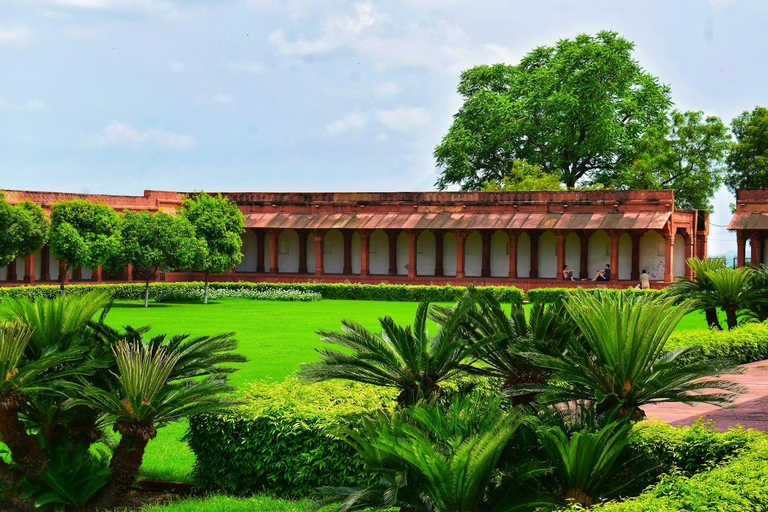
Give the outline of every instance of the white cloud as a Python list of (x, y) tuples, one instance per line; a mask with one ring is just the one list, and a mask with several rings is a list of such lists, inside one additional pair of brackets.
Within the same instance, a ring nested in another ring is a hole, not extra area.
[(35, 40), (35, 36), (32, 31), (25, 27), (16, 27), (14, 28), (0, 28), (0, 46), (18, 46), (28, 44)]
[(187, 135), (181, 135), (158, 128), (153, 128), (145, 130), (140, 130), (127, 123), (123, 123), (115, 121), (106, 126), (103, 130), (94, 137), (94, 141), (99, 145), (106, 146), (124, 146), (136, 148), (151, 148), (176, 151), (188, 151), (197, 146), (194, 137)]
[(264, 73), (266, 70), (265, 66), (261, 63), (249, 61), (241, 61), (239, 62), (233, 62), (226, 65), (226, 69), (231, 72), (245, 73), (248, 74), (255, 75)]
[(178, 15), (178, 10), (173, 2), (168, 0), (37, 0), (38, 2), (56, 7), (63, 8), (86, 10), (114, 11), (121, 12), (135, 12), (147, 14), (167, 16), (174, 16)]
[(378, 84), (374, 87), (374, 91), (377, 96), (383, 98), (390, 98), (398, 94), (401, 90), (397, 84), (393, 82), (386, 82)]
[(0, 96), (0, 109), (5, 110), (10, 110), (32, 112), (41, 112), (47, 109), (44, 102), (38, 99), (33, 99), (23, 103), (17, 103)]
[(431, 118), (429, 111), (421, 107), (398, 107), (391, 110), (378, 110), (376, 113), (380, 122), (390, 129), (406, 132), (418, 127), (428, 124)]
[(222, 93), (210, 95), (203, 95), (196, 98), (196, 103), (201, 104), (206, 104), (218, 106), (227, 106), (231, 105), (234, 101), (234, 97), (228, 94)]
[(325, 126), (325, 133), (332, 136), (351, 130), (358, 130), (363, 128), (367, 123), (367, 117), (365, 114), (356, 111), (348, 114), (342, 118), (335, 121)]

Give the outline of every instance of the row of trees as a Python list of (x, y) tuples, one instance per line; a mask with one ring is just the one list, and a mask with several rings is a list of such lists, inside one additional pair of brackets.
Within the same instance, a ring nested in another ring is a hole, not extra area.
[[(626, 189), (674, 189), (678, 207), (708, 209), (710, 199), (723, 182), (731, 189), (768, 187), (768, 108), (758, 107), (733, 119), (730, 132), (720, 118), (697, 111), (674, 111), (670, 89), (632, 59), (633, 43), (612, 32), (601, 32), (595, 36), (579, 35), (574, 40), (564, 39), (552, 47), (538, 47), (526, 55), (518, 65), (477, 66), (462, 73), (458, 91), (465, 99), (449, 130), (433, 153), (443, 170), (436, 183), (440, 189), (457, 184), (464, 190), (556, 190), (576, 187)], [(519, 161), (537, 169), (525, 168)]]
[(103, 267), (112, 274), (119, 274), (128, 265), (132, 265), (133, 273), (145, 282), (145, 307), (148, 301), (149, 282), (159, 273), (188, 268), (196, 268), (205, 272), (205, 287), (204, 302), (207, 303), (209, 273), (224, 273), (239, 263), (242, 259), (241, 248), (244, 219), (236, 204), (220, 195), (214, 197), (202, 192), (186, 197), (175, 215), (159, 211), (154, 213), (146, 211), (117, 213), (108, 205), (81, 200), (61, 201), (51, 205), (50, 222), (39, 205), (25, 200), (12, 207), (0, 195), (0, 265), (7, 265), (19, 257), (27, 256), (41, 247), (50, 239), (51, 252), (62, 262), (62, 271), (59, 276), (63, 295), (67, 272), (74, 267)]

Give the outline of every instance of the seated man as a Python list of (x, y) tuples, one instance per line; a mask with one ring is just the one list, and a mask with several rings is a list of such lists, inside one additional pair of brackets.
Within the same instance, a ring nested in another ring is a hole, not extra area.
[(596, 274), (592, 281), (610, 281), (610, 274), (611, 270), (610, 268), (610, 264), (606, 264), (604, 269), (599, 269)]

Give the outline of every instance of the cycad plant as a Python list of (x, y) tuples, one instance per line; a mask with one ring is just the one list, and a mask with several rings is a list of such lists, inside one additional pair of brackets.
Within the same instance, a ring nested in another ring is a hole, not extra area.
[(719, 307), (726, 315), (726, 320), (729, 330), (737, 327), (740, 315), (749, 315), (749, 307), (756, 301), (765, 301), (766, 290), (757, 289), (752, 287), (752, 281), (755, 275), (755, 271), (747, 266), (739, 268), (725, 268), (706, 272), (706, 276), (712, 287), (712, 292), (701, 298), (702, 302), (709, 308)]
[(721, 329), (716, 309), (706, 297), (714, 293), (714, 287), (708, 276), (708, 272), (720, 270), (726, 268), (726, 258), (715, 257), (706, 259), (689, 258), (685, 261), (694, 276), (690, 279), (682, 276), (664, 290), (667, 294), (681, 298), (689, 303), (693, 309), (704, 310), (708, 326), (712, 329)]
[(730, 362), (715, 360), (689, 362), (688, 356), (699, 348), (694, 346), (666, 352), (665, 344), (681, 318), (691, 310), (687, 304), (676, 304), (673, 297), (659, 298), (638, 295), (597, 293), (593, 295), (582, 292), (565, 301), (565, 307), (584, 336), (584, 345), (573, 344), (566, 358), (559, 358), (538, 354), (531, 354), (531, 358), (538, 364), (553, 370), (552, 378), (539, 399), (546, 403), (560, 403), (575, 400), (587, 400), (597, 402), (601, 411), (618, 410), (619, 417), (642, 418), (644, 414), (640, 407), (650, 403), (668, 402), (721, 404), (730, 402), (742, 388), (729, 382), (710, 378), (738, 372)]
[(499, 398), (488, 402), (478, 394), (456, 398), (447, 408), (436, 402), (422, 402), (411, 408), (401, 410), (391, 415), (379, 411), (374, 418), (365, 419), (359, 429), (348, 431), (349, 441), (370, 468), (380, 476), (378, 483), (366, 489), (336, 488), (320, 488), (325, 497), (312, 507), (316, 511), (334, 503), (333, 512), (398, 507), (404, 512), (471, 512), (531, 510), (536, 506), (548, 503), (549, 499), (531, 491), (528, 486), (530, 479), (543, 470), (524, 464), (517, 464), (509, 468), (500, 463), (504, 451), (523, 420), (516, 410), (504, 411)]
[(302, 364), (299, 376), (313, 382), (334, 379), (344, 379), (394, 388), (400, 391), (397, 400), (400, 405), (411, 405), (423, 398), (428, 398), (442, 393), (441, 383), (461, 371), (464, 363), (472, 358), (482, 345), (469, 343), (460, 336), (460, 314), (439, 326), (435, 335), (430, 337), (427, 328), (429, 303), (421, 303), (417, 309), (413, 326), (398, 326), (390, 316), (378, 319), (383, 332), (376, 335), (352, 320), (343, 320), (341, 331), (319, 331), (323, 341), (342, 348), (319, 350), (322, 360)]
[(545, 384), (553, 371), (535, 363), (524, 354), (537, 353), (560, 358), (569, 345), (577, 341), (579, 333), (561, 303), (554, 305), (534, 304), (527, 316), (521, 304), (513, 304), (511, 316), (507, 314), (491, 292), (471, 287), (461, 296), (454, 307), (435, 307), (431, 318), (444, 326), (458, 320), (462, 329), (462, 336), (478, 347), (477, 358), (486, 364), (467, 367), (467, 372), (499, 378), (503, 381), (502, 388), (513, 394), (513, 405), (528, 404), (536, 398), (536, 392), (530, 392), (525, 388), (532, 384)]

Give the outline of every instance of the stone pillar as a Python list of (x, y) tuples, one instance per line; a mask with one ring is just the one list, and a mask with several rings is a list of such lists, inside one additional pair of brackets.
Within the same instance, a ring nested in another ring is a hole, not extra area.
[(508, 239), (509, 266), (508, 275), (509, 279), (515, 279), (518, 277), (517, 268), (517, 258), (518, 238), (519, 234), (515, 231), (507, 231)]
[(397, 275), (397, 245), (398, 231), (387, 231), (388, 241), (389, 266), (388, 271), (389, 275)]
[(342, 230), (343, 244), (343, 265), (342, 274), (348, 275), (352, 273), (351, 256), (351, 248), (352, 236), (353, 232), (348, 230)]
[(635, 281), (639, 281), (640, 275), (640, 247), (641, 233), (633, 232), (630, 233), (631, 241), (631, 280)]
[(484, 230), (480, 232), (482, 242), (481, 261), (481, 277), (490, 277), (491, 273), (491, 242), (492, 232)]
[(275, 274), (279, 273), (279, 237), (280, 231), (275, 229), (273, 230), (269, 230), (268, 232), (270, 244), (270, 255), (269, 274)]
[(32, 285), (36, 284), (35, 283), (35, 260), (34, 253), (33, 253), (26, 256), (24, 262), (24, 273), (23, 282)]
[(82, 281), (82, 267), (73, 267), (73, 271), (72, 280), (75, 281)]
[(664, 234), (665, 242), (665, 264), (664, 281), (670, 283), (674, 281), (674, 244), (675, 236), (674, 232), (669, 234)]
[(611, 268), (610, 277), (610, 281), (618, 281), (619, 267), (619, 244), (621, 233), (616, 231), (611, 230), (609, 233), (610, 245), (610, 262)]
[(408, 277), (411, 278), (415, 278), (417, 275), (417, 247), (419, 232), (412, 230), (408, 230), (407, 233), (409, 250)]
[(701, 259), (707, 259), (707, 249), (708, 251), (707, 242), (707, 234), (696, 234), (697, 241), (696, 248), (697, 257)]
[(324, 275), (324, 233), (320, 231), (314, 231), (315, 251), (315, 275)]
[(467, 236), (467, 233), (463, 232), (455, 232), (455, 236), (457, 245), (456, 254), (456, 278), (465, 278), (465, 244)]
[(298, 274), (307, 274), (307, 248), (308, 232), (304, 230), (298, 230), (297, 232), (299, 240), (299, 259)]
[(50, 268), (50, 246), (46, 244), (43, 247), (41, 251), (41, 281), (51, 281)]
[(759, 267), (762, 262), (762, 243), (760, 235), (756, 231), (750, 236), (751, 254), (751, 266), (755, 268)]
[(441, 231), (434, 231), (435, 241), (435, 276), (438, 277), (444, 276), (444, 233)]
[(265, 232), (258, 228), (255, 232), (257, 242), (257, 246), (256, 250), (257, 254), (257, 258), (256, 273), (263, 273), (265, 270)]
[(530, 278), (539, 278), (538, 263), (538, 258), (539, 254), (538, 245), (540, 236), (539, 232), (533, 231), (529, 233), (530, 239)]
[(741, 267), (745, 266), (746, 242), (746, 236), (742, 230), (737, 230), (737, 267)]
[(562, 280), (562, 274), (563, 268), (565, 264), (565, 249), (566, 233), (559, 231), (555, 233), (556, 245), (556, 279)]
[(589, 261), (589, 234), (585, 231), (583, 231), (578, 233), (580, 241), (580, 262), (579, 277), (584, 280), (589, 278), (589, 271), (588, 267)]
[(8, 265), (7, 270), (7, 281), (9, 282), (13, 282), (17, 281), (16, 261), (15, 259)]
[(694, 257), (694, 238), (688, 234), (684, 235), (685, 247), (685, 256), (686, 262), (684, 272), (684, 276), (689, 279), (693, 279), (693, 273), (691, 267), (687, 264), (687, 260)]
[(360, 276), (370, 276), (370, 240), (371, 232), (367, 231), (359, 230), (358, 234), (360, 238), (361, 250), (361, 265)]

